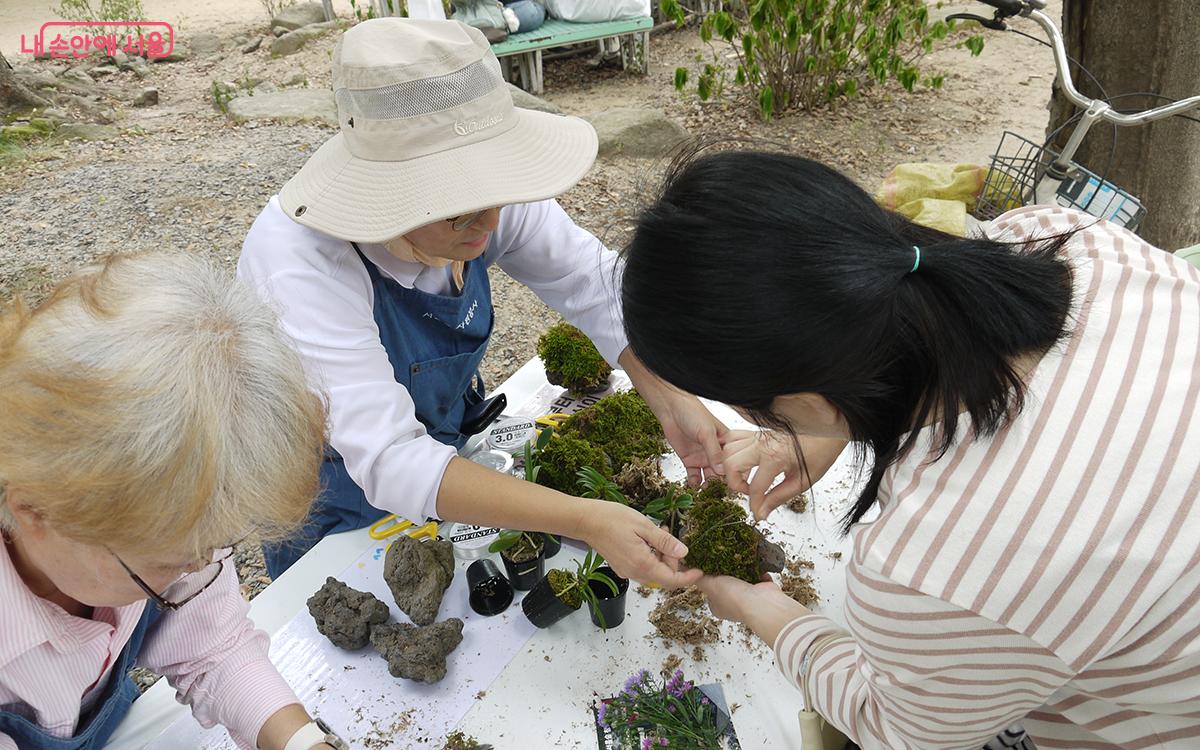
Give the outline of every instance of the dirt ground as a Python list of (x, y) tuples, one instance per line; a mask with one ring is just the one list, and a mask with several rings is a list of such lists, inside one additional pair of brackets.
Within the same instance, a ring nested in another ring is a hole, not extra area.
[[(294, 56), (272, 60), (266, 48), (244, 55), (231, 38), (267, 34), (267, 17), (256, 0), (209, 0), (205, 4), (168, 0), (145, 3), (148, 16), (184, 15), (178, 38), (185, 46), (190, 32), (215, 31), (228, 41), (223, 52), (176, 63), (154, 64), (143, 81), (124, 71), (95, 85), (116, 111), (122, 135), (106, 142), (52, 141), (30, 149), (28, 157), (0, 164), (0, 303), (20, 292), (34, 298), (81, 264), (114, 251), (165, 248), (201, 253), (232, 270), (246, 231), (265, 203), (333, 131), (317, 125), (234, 124), (212, 106), (212, 81), (262, 80), (295, 86), (328, 87), (333, 34), (316, 41)], [(691, 95), (678, 95), (671, 84), (676, 66), (693, 64), (704, 47), (693, 28), (654, 34), (648, 75), (640, 78), (612, 68), (594, 68), (584, 56), (546, 62), (546, 100), (577, 116), (617, 107), (657, 108), (683, 123), (693, 136), (765, 139), (834, 165), (872, 190), (895, 164), (908, 161), (985, 162), (1006, 128), (1039, 137), (1045, 126), (1054, 64), (1048, 50), (1016, 35), (990, 33), (981, 58), (949, 45), (927, 56), (924, 71), (945, 73), (943, 90), (906, 93), (896, 85), (878, 87), (835, 108), (789, 114), (764, 123), (740, 100), (700, 103)], [(614, 245), (621, 244), (639, 205), (651, 196), (664, 164), (654, 160), (606, 159), (560, 200), (578, 223)], [(525, 289), (499, 274), (493, 278), (498, 318), (484, 373), (490, 383), (499, 382), (532, 356), (536, 337), (558, 317)], [(0, 8), (0, 49), (15, 50), (20, 33), (31, 33), (53, 14), (36, 6), (5, 0)], [(251, 554), (238, 555), (247, 594), (254, 594), (267, 579)], [(144, 86), (155, 86), (161, 94), (158, 106), (134, 108), (128, 104)], [(950, 2), (940, 13), (984, 8), (976, 2)], [(1060, 14), (1062, 2), (1054, 1), (1049, 11)], [(336, 5), (348, 17), (349, 4)], [(30, 62), (15, 55), (13, 64)], [(62, 62), (38, 63), (61, 68)]]

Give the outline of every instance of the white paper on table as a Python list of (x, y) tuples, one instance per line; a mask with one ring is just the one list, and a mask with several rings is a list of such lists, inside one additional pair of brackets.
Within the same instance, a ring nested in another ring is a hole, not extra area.
[[(316, 630), (315, 622), (305, 608), (273, 638), (269, 656), (305, 706), (358, 748), (413, 747), (426, 746), (439, 748), (448, 734), (512, 659), (537, 629), (524, 617), (517, 602), (503, 614), (489, 618), (478, 615), (469, 609), (465, 570), (467, 561), (456, 561), (456, 573), (444, 597), (437, 621), (458, 617), (464, 621), (463, 641), (447, 660), (447, 675), (439, 682), (432, 685), (390, 677), (385, 660), (370, 645), (354, 653), (337, 648)], [(411, 622), (396, 606), (382, 575), (386, 540), (373, 547), (336, 578), (357, 590), (370, 592), (389, 605), (394, 622)], [(202, 748), (206, 750), (237, 747), (222, 727), (205, 731), (189, 715), (174, 723), (149, 748)]]

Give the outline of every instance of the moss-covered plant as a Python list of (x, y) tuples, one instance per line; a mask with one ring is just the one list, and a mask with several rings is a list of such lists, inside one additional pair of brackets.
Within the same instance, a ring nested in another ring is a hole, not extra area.
[(622, 468), (634, 460), (661, 456), (668, 448), (662, 426), (642, 397), (633, 389), (604, 397), (591, 406), (573, 415), (562, 424), (560, 437), (576, 436), (603, 450), (613, 467)]
[(619, 595), (619, 590), (615, 582), (607, 575), (597, 570), (605, 563), (604, 558), (593, 550), (589, 550), (584, 559), (578, 563), (575, 571), (553, 569), (546, 574), (552, 590), (562, 603), (572, 609), (577, 609), (586, 601), (602, 628), (606, 627), (603, 615), (599, 608), (599, 601), (595, 592), (588, 583), (596, 582), (612, 591), (613, 596)]
[(759, 531), (745, 521), (747, 513), (742, 506), (731, 500), (728, 488), (721, 480), (711, 480), (696, 493), (683, 525), (682, 541), (690, 549), (684, 563), (712, 575), (729, 575), (751, 583), (759, 582), (767, 572), (781, 571), (786, 560), (785, 552), (779, 546), (765, 539)]
[(582, 597), (576, 582), (575, 574), (570, 571), (561, 569), (552, 569), (547, 574), (547, 579), (554, 594), (563, 604), (572, 609), (578, 609), (582, 603)]
[(569, 494), (577, 492), (578, 472), (585, 467), (591, 467), (606, 477), (611, 474), (610, 461), (604, 450), (576, 435), (562, 433), (550, 441), (534, 456), (539, 466), (535, 481), (539, 484)]
[(567, 323), (559, 323), (548, 330), (538, 339), (537, 354), (544, 364), (548, 381), (566, 388), (573, 393), (582, 394), (600, 390), (607, 386), (612, 370), (591, 341), (581, 330)]

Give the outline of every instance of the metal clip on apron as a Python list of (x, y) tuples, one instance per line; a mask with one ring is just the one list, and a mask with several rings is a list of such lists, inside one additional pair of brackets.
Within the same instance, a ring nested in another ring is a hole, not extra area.
[[(477, 375), (495, 322), (486, 265), (481, 259), (466, 263), (463, 291), (458, 296), (437, 295), (406, 287), (383, 275), (355, 244), (351, 243), (369, 274), (373, 295), (373, 316), (397, 382), (406, 388), (415, 405), (416, 415), (432, 438), (460, 449), (472, 433), (465, 431), (469, 427), (486, 427), (491, 420), (483, 421), (493, 410), (497, 416), (504, 405), (495, 400), (485, 400), (482, 379)], [(277, 577), (326, 534), (365, 527), (387, 514), (369, 504), (362, 490), (347, 473), (343, 459), (329, 446), (321, 470), (322, 492), (299, 539), (263, 548), (271, 577)]]

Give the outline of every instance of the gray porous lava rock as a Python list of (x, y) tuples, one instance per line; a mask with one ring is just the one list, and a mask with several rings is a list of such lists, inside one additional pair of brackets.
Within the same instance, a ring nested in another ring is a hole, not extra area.
[(438, 682), (446, 676), (446, 657), (456, 649), (462, 640), (463, 620), (452, 618), (442, 622), (422, 627), (406, 624), (387, 624), (376, 627), (371, 634), (371, 644), (387, 660), (389, 673), (394, 677), (415, 680), (427, 683)]
[(784, 571), (787, 561), (787, 555), (783, 548), (779, 545), (766, 539), (755, 529), (758, 536), (757, 554), (761, 568), (765, 572), (772, 572), (776, 573)]
[(370, 593), (356, 590), (329, 576), (325, 584), (307, 600), (307, 606), (316, 623), (317, 629), (338, 647), (350, 650), (356, 650), (368, 645), (372, 629), (387, 621), (389, 614), (388, 606)]
[(385, 560), (384, 577), (395, 599), (397, 605), (416, 625), (430, 625), (435, 620), (446, 589), (450, 586), (454, 571), (453, 545), (447, 540), (440, 539), (421, 541), (405, 535), (399, 535), (388, 550)]

